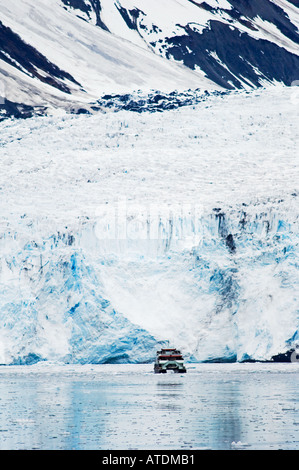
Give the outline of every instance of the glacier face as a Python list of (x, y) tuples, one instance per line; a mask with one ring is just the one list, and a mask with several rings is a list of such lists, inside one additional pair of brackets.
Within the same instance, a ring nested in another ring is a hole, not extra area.
[[(31, 225), (29, 238), (22, 237), (22, 226), (19, 233), (7, 234), (1, 239), (1, 350), (1, 363), (29, 363), (36, 360), (45, 360), (86, 363), (111, 362), (141, 362), (153, 359), (155, 350), (161, 344), (179, 345), (189, 359), (200, 361), (215, 360), (229, 361), (250, 359), (265, 360), (286, 349), (296, 337), (298, 321), (298, 213), (289, 213), (290, 205), (277, 201), (268, 206), (258, 205), (254, 208), (243, 208), (227, 213), (218, 210), (196, 221), (178, 217), (158, 220), (164, 235), (159, 239), (138, 238), (138, 229), (133, 238), (122, 240), (100, 238), (96, 223), (84, 223), (77, 233), (56, 233), (41, 241), (34, 242), (37, 226)], [(128, 216), (132, 225), (133, 213), (129, 211)], [(294, 208), (298, 201), (294, 195)]]
[(145, 113), (138, 115), (126, 111), (88, 116), (70, 116), (34, 118), (21, 122), (13, 120), (1, 122), (1, 167), (0, 364), (21, 364), (44, 360), (71, 363), (144, 362), (153, 360), (156, 349), (163, 344), (181, 348), (187, 359), (195, 361), (266, 360), (291, 348), (297, 339), (299, 278), (298, 271), (298, 171), (296, 145), (298, 139), (297, 116), (293, 90), (282, 87), (248, 94), (244, 92), (211, 97), (202, 103), (162, 113)]

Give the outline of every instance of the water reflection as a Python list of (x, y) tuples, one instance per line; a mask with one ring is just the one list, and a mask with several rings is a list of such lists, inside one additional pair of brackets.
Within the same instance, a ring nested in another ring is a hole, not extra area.
[(180, 388), (184, 387), (184, 382), (172, 382), (168, 381), (166, 382), (162, 381), (158, 381), (157, 383), (157, 387), (171, 387), (169, 388), (175, 387)]
[(241, 419), (239, 414), (240, 402), (240, 384), (235, 382), (216, 382), (210, 391), (209, 395), (213, 404), (210, 413), (212, 418), (209, 423), (210, 429), (210, 443), (211, 447), (216, 449), (219, 448), (219, 443), (221, 443), (221, 448), (229, 449), (232, 442), (237, 442), (241, 441), (241, 427), (242, 429)]
[(208, 379), (205, 375), (195, 377), (196, 380), (166, 380), (159, 380), (156, 385), (155, 403), (157, 410), (177, 413), (176, 426), (175, 431), (177, 438), (177, 442), (188, 444), (192, 447), (205, 448), (220, 448), (225, 449), (231, 448), (231, 442), (240, 442), (241, 432), (241, 424), (238, 410), (240, 405), (239, 399), (240, 391), (240, 384), (237, 380), (233, 382), (221, 379), (215, 380)]
[(209, 448), (213, 449), (250, 448), (299, 448), (299, 424), (297, 391), (299, 383), (298, 374), (264, 372), (233, 372), (228, 375), (218, 367), (214, 371), (212, 367), (189, 373), (184, 376), (174, 375), (161, 377), (148, 373), (103, 374), (100, 366), (94, 375), (77, 374), (74, 378), (70, 375), (32, 374), (5, 373), (5, 379), (0, 381), (0, 449), (148, 449)]

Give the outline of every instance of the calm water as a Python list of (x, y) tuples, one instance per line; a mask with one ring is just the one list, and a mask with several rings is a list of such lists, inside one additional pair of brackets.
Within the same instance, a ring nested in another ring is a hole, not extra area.
[(137, 365), (61, 366), (44, 364), (32, 366), (0, 367), (0, 449), (103, 449), (107, 450), (132, 449), (299, 449), (299, 404), (298, 400), (299, 380), (299, 363), (283, 364), (209, 364), (189, 365), (187, 374), (176, 374), (154, 375), (151, 365)]

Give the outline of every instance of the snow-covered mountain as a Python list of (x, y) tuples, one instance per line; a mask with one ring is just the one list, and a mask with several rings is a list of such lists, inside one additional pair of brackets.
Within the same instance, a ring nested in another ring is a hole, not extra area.
[(90, 105), (107, 93), (127, 93), (138, 89), (168, 91), (193, 89), (197, 88), (202, 90), (250, 88), (280, 82), (289, 85), (298, 78), (299, 62), (298, 32), (299, 18), (298, 0), (206, 0), (50, 0), (20, 0), (16, 2), (0, 0), (0, 92), (6, 99), (6, 109), (10, 115), (29, 114), (32, 106), (41, 114), (48, 107), (72, 110), (91, 110)]
[(275, 81), (281, 81), (289, 86), (298, 76), (298, 64), (299, 42), (298, 27), (299, 23), (298, 0), (254, 0), (250, 1), (244, 0), (164, 0), (160, 1), (134, 0), (61, 0), (67, 10), (104, 29), (131, 41), (162, 56), (179, 62), (205, 76), (222, 87), (230, 89), (256, 86)]
[(299, 259), (298, 88), (287, 86), (298, 80), (298, 0), (83, 0), (0, 0), (0, 364), (27, 364), (42, 360), (81, 363), (153, 361), (156, 349), (163, 344), (181, 348), (189, 361), (230, 361), (288, 359), (299, 341)]
[(195, 72), (179, 64), (172, 63), (135, 44), (91, 23), (84, 21), (79, 17), (64, 9), (65, 5), (59, 0), (50, 1), (44, 0), (37, 2), (30, 0), (22, 0), (16, 4), (5, 0), (0, 0), (0, 59), (1, 83), (5, 96), (7, 106), (17, 103), (29, 106), (35, 106), (37, 111), (43, 112), (44, 107), (60, 108), (70, 110), (84, 108), (106, 93), (126, 92), (141, 89), (145, 91), (154, 88), (169, 90), (192, 88), (200, 85), (206, 88), (214, 85), (206, 78), (199, 79)]

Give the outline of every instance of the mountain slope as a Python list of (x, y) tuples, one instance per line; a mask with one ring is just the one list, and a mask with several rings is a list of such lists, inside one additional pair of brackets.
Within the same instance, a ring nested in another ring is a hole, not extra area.
[(48, 1), (20, 0), (17, 4), (4, 0), (0, 0), (0, 92), (6, 99), (6, 109), (10, 109), (10, 113), (30, 114), (30, 109), (42, 113), (48, 108), (59, 108), (71, 111), (90, 110), (93, 103), (107, 93), (126, 93), (140, 89), (144, 91), (155, 90), (169, 91), (196, 88), (200, 90), (253, 88), (279, 82), (289, 85), (298, 78), (299, 62), (298, 32), (299, 18), (297, 1), (277, 0), (230, 1), (226, 0), (158, 0), (149, 2), (144, 0), (53, 0), (50, 5)]
[(30, 0), (22, 0), (16, 6), (5, 0), (1, 0), (0, 49), (1, 79), (7, 100), (34, 106), (50, 105), (54, 108), (67, 108), (84, 106), (109, 92), (126, 92), (141, 88), (147, 90), (152, 88), (165, 89), (182, 89), (199, 86), (214, 86), (206, 79), (199, 80), (196, 74), (184, 66), (174, 64), (104, 30), (100, 27), (88, 23), (64, 10), (59, 0), (50, 3), (45, 0), (37, 2)]
[[(298, 30), (299, 18), (298, 1), (276, 0), (254, 0), (249, 2), (244, 0), (209, 0), (205, 2), (198, 0), (165, 0), (158, 2), (149, 2), (145, 0), (119, 0), (111, 2), (110, 0), (61, 0), (68, 10), (100, 25), (115, 34), (127, 38), (142, 46), (142, 43), (159, 55), (182, 63), (191, 69), (203, 72), (209, 79), (221, 86), (229, 89), (256, 86), (277, 81), (290, 85), (292, 81), (298, 78), (299, 60), (299, 37)], [(91, 13), (100, 12), (100, 24), (91, 19)]]

